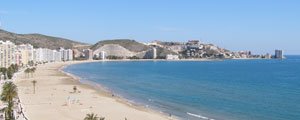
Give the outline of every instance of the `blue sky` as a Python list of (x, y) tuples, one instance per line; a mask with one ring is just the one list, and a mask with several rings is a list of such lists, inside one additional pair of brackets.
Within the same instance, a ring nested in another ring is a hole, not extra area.
[(125, 38), (134, 39), (141, 42), (148, 42), (153, 40), (174, 41), (186, 41), (192, 39), (198, 39), (207, 43), (212, 43), (231, 50), (249, 50), (259, 54), (268, 52), (273, 53), (274, 49), (282, 49), (288, 54), (300, 54), (300, 0), (146, 0), (48, 0), (5, 0), (0, 0), (0, 19), (3, 29), (14, 32), (21, 33), (39, 33), (67, 38), (88, 43), (95, 43), (100, 40), (107, 39)]

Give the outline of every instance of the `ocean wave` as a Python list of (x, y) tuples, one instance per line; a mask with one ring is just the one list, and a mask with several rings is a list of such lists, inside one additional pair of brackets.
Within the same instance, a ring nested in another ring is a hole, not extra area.
[(213, 119), (200, 115), (187, 112), (188, 115), (199, 118), (205, 120), (215, 120)]

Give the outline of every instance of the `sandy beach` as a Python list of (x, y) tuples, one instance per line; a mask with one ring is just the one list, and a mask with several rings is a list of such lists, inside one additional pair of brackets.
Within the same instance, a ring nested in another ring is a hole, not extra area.
[[(168, 117), (168, 116), (155, 111), (144, 108), (145, 107), (131, 105), (117, 97), (112, 97), (112, 95), (104, 91), (98, 90), (91, 86), (80, 83), (77, 79), (62, 72), (59, 69), (66, 65), (75, 64), (81, 62), (63, 62), (59, 63), (51, 63), (43, 65), (39, 65), (36, 71), (33, 76), (28, 78), (24, 73), (18, 74), (16, 83), (18, 87), (18, 91), (20, 100), (24, 107), (24, 112), (27, 117), (31, 120), (83, 120), (87, 113), (93, 113), (98, 114), (99, 117), (105, 117), (106, 120), (123, 120), (127, 117), (127, 120), (167, 120), (172, 119)], [(32, 80), (37, 80), (35, 93), (33, 93), (33, 85)], [(73, 87), (76, 86), (78, 90), (74, 94)]]

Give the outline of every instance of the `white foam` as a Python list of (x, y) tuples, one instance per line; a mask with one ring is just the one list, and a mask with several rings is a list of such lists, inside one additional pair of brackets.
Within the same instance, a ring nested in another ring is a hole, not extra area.
[(191, 113), (187, 112), (188, 115), (202, 119), (207, 120), (215, 120), (204, 116)]

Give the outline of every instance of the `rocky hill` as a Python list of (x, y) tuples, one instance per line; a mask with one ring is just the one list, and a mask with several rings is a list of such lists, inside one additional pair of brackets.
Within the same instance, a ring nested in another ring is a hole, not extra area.
[[(99, 55), (101, 51), (105, 52), (107, 56), (116, 56), (124, 58), (132, 57), (134, 56), (138, 58), (151, 59), (152, 59), (154, 55), (153, 48), (155, 46), (150, 46), (134, 41), (136, 40), (122, 39), (116, 39), (114, 40), (106, 40), (100, 41), (91, 47), (92, 50), (94, 50), (94, 55)], [(157, 52), (156, 50), (157, 58), (166, 58), (164, 57), (168, 54), (177, 54), (164, 48), (158, 47), (156, 45)]]
[(32, 44), (35, 48), (39, 47), (43, 48), (56, 49), (60, 47), (69, 48), (77, 48), (88, 47), (89, 45), (84, 43), (78, 42), (71, 40), (63, 38), (55, 37), (39, 34), (19, 34), (10, 32), (3, 30), (0, 29), (0, 40), (6, 41), (8, 40), (18, 45), (18, 44), (22, 44), (27, 43)]
[(125, 48), (124, 47), (117, 44), (105, 44), (105, 45), (100, 47), (93, 52), (95, 54), (100, 54), (101, 51), (105, 51), (108, 56), (112, 56), (125, 57), (130, 57), (135, 55), (136, 53), (129, 50)]
[(106, 53), (107, 56), (115, 56), (125, 58), (131, 57), (135, 56), (139, 58), (145, 58), (147, 52), (151, 50), (151, 47), (135, 41), (136, 40), (122, 39), (116, 39), (114, 40), (106, 40), (100, 41), (91, 47), (91, 48), (94, 52), (92, 53), (97, 56), (98, 55), (102, 52), (102, 51)]
[(132, 52), (140, 52), (148, 50), (150, 47), (141, 43), (134, 41), (136, 40), (124, 39), (117, 39), (113, 40), (104, 40), (100, 41), (91, 47), (92, 50), (95, 50), (105, 45), (112, 44), (116, 44), (121, 46)]

